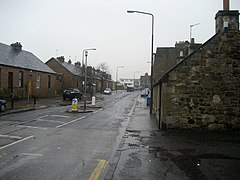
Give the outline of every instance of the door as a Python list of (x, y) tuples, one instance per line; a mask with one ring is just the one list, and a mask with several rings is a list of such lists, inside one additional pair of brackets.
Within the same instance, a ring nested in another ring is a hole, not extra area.
[(13, 73), (12, 72), (8, 72), (8, 91), (12, 93), (13, 93)]

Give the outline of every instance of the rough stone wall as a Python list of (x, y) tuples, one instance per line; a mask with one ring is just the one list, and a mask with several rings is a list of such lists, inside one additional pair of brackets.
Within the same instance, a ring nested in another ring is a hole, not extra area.
[(180, 63), (162, 78), (161, 122), (169, 128), (198, 128), (221, 129), (230, 128), (228, 129), (240, 128), (240, 32), (229, 33), (219, 33), (213, 37), (200, 48)]

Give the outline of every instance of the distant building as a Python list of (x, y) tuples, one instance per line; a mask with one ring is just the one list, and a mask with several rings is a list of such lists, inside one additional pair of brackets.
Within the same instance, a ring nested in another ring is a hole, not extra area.
[(144, 76), (140, 76), (140, 84), (141, 88), (149, 88), (150, 90), (151, 84), (150, 80), (151, 76), (147, 74), (149, 73), (144, 73), (146, 74)]
[[(63, 90), (66, 88), (77, 88), (84, 92), (85, 71), (85, 67), (81, 66), (80, 62), (78, 62), (74, 64), (72, 64), (71, 60), (65, 61), (65, 59), (62, 55), (61, 57), (53, 58), (49, 59), (46, 63), (47, 65), (57, 72), (61, 82), (61, 90)], [(87, 71), (86, 81), (87, 79), (86, 90), (89, 94), (90, 93), (102, 92), (105, 88), (109, 88), (113, 89), (113, 82), (111, 79), (111, 75), (105, 72), (99, 71), (101, 70), (97, 70), (93, 67), (89, 66), (87, 66), (86, 73)]]
[(140, 79), (136, 79), (126, 78), (120, 78), (120, 82), (124, 87), (125, 90), (127, 87), (127, 86), (131, 86), (136, 88), (140, 87)]
[(53, 95), (58, 92), (59, 86), (59, 81), (57, 80), (57, 76), (56, 72), (49, 67), (33, 54), (30, 52), (22, 50), (22, 46), (19, 42), (11, 44), (11, 46), (4, 44), (0, 43), (0, 96), (22, 97), (20, 98), (35, 96), (41, 97), (46, 96)]

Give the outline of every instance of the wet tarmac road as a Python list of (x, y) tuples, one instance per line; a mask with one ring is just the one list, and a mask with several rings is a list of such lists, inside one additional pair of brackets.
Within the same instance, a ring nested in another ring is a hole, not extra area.
[(99, 102), (99, 108), (93, 108), (91, 113), (73, 113), (65, 112), (72, 106), (54, 107), (32, 111), (28, 111), (23, 113), (5, 115), (0, 117), (0, 179), (92, 179), (104, 177), (103, 171), (114, 152), (118, 146), (125, 131), (132, 114), (132, 110), (134, 106), (136, 98), (139, 94), (122, 92), (111, 96), (104, 96), (104, 101)]

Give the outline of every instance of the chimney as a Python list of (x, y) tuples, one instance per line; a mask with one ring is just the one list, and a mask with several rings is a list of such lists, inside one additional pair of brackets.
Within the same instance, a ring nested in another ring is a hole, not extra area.
[(81, 65), (80, 61), (78, 61), (74, 64), (76, 65), (74, 66), (81, 67)]
[(63, 63), (65, 59), (64, 56), (59, 56), (61, 57), (57, 57), (57, 60), (62, 63)]
[(191, 38), (191, 44), (195, 44), (195, 39), (193, 38)]
[(223, 10), (218, 11), (215, 17), (216, 29), (216, 33), (223, 32), (229, 32), (227, 31), (235, 32), (239, 32), (239, 11), (237, 10), (229, 10), (229, 0), (223, 0)]
[(22, 49), (22, 46), (20, 42), (15, 42), (17, 43), (12, 43), (11, 46), (14, 50), (19, 51), (23, 50)]

